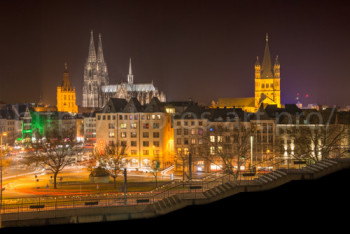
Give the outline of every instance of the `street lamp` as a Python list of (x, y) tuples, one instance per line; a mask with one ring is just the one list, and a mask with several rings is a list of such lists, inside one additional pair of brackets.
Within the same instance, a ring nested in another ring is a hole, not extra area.
[(3, 166), (3, 159), (2, 155), (3, 156), (2, 152), (3, 142), (3, 136), (6, 137), (8, 135), (7, 132), (2, 132), (0, 136), (1, 139), (0, 144), (0, 160), (1, 168), (0, 177), (1, 175), (0, 180), (0, 189), (1, 187), (0, 192), (0, 229), (2, 225), (2, 218), (1, 220), (2, 210), (2, 195), (3, 187), (2, 182)]
[(250, 139), (251, 153), (251, 164), (250, 162), (251, 168), (250, 168), (252, 171), (253, 163), (253, 137), (251, 134)]

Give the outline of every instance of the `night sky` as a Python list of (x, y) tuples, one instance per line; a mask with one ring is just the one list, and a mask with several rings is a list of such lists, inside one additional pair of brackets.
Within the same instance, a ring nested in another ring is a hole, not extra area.
[(281, 75), (282, 103), (295, 103), (296, 92), (310, 97), (303, 102), (325, 104), (350, 105), (350, 22), (350, 4), (346, 5), (346, 1), (240, 1), (236, 0), (226, 1), (191, 1), (171, 0), (155, 1), (151, 0), (139, 1), (86, 1), (30, 1), (0, 0), (0, 99), (9, 103), (22, 102), (37, 102), (41, 96), (44, 102), (52, 105), (56, 104), (56, 87), (62, 82), (64, 63), (68, 62), (71, 80), (77, 91), (77, 103), (81, 105), (84, 64), (88, 54), (88, 48), (91, 29), (95, 34), (95, 42), (101, 32), (105, 59), (109, 70), (110, 84), (126, 80), (129, 57), (133, 60), (134, 83), (153, 81), (156, 87), (165, 92), (168, 101), (193, 99), (205, 104), (222, 97), (248, 97), (254, 95), (254, 64), (257, 56), (262, 60), (265, 43), (265, 34), (269, 32), (269, 42), (272, 59), (278, 54), (281, 67)]

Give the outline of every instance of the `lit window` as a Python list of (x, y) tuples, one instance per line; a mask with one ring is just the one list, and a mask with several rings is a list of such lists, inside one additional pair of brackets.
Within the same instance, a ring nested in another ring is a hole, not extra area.
[(218, 153), (222, 153), (222, 146), (218, 146), (217, 151), (218, 149)]
[(216, 147), (212, 146), (210, 148), (210, 154), (213, 155), (215, 154), (215, 148)]
[(210, 142), (215, 142), (215, 136), (210, 136)]
[(121, 123), (120, 127), (121, 125), (121, 129), (126, 129), (127, 126), (126, 123)]

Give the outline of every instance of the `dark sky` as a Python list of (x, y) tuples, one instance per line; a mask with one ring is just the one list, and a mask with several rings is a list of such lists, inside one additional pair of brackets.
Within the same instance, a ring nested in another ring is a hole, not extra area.
[(281, 67), (282, 103), (294, 103), (297, 91), (302, 95), (309, 94), (308, 102), (325, 104), (350, 105), (350, 45), (350, 4), (346, 6), (346, 1), (245, 1), (241, 0), (183, 1), (179, 0), (111, 1), (104, 0), (88, 1), (30, 1), (0, 0), (0, 99), (9, 102), (39, 101), (40, 95), (45, 103), (56, 104), (56, 86), (62, 81), (64, 62), (68, 62), (71, 80), (77, 89), (77, 102), (81, 104), (84, 64), (88, 54), (90, 31), (94, 29), (96, 42), (98, 33), (102, 34), (103, 46), (111, 83), (115, 83), (126, 79), (129, 56), (133, 60), (134, 82), (153, 82), (158, 88), (166, 93), (168, 100), (186, 100), (190, 98), (206, 104), (220, 97), (243, 97), (254, 96), (254, 64), (257, 56), (262, 57), (265, 44), (265, 33), (269, 33), (270, 50), (273, 60), (278, 54)]

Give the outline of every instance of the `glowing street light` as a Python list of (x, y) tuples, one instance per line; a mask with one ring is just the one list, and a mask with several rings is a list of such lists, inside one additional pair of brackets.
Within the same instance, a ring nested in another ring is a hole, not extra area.
[(250, 136), (250, 140), (251, 152), (251, 163), (250, 166), (251, 164), (251, 168), (252, 170), (253, 162), (253, 136)]

